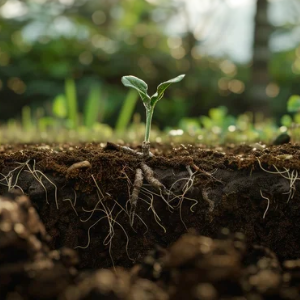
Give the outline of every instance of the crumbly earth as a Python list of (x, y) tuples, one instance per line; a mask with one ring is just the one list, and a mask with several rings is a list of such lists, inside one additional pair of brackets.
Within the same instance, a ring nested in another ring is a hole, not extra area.
[[(25, 145), (1, 146), (0, 151), (0, 214), (0, 299), (214, 299), (300, 299), (300, 236), (297, 221), (300, 217), (299, 177), (300, 167), (300, 145), (293, 144), (265, 147), (259, 144), (210, 148), (199, 145), (151, 145), (154, 156), (144, 159), (112, 144), (107, 146), (94, 143), (78, 145)], [(18, 219), (8, 217), (4, 203), (16, 203), (12, 210), (18, 210), (20, 215), (25, 214), (17, 200), (24, 194), (28, 195), (41, 220), (38, 227), (43, 234), (32, 229), (27, 242), (9, 239), (16, 228), (33, 228), (29, 221), (32, 215)], [(38, 270), (43, 274), (47, 268), (47, 286), (52, 287), (48, 281), (62, 283), (57, 290), (37, 296), (23, 288), (29, 284), (40, 286), (24, 265), (33, 264), (40, 259), (47, 262)], [(144, 163), (154, 171), (154, 176), (165, 188), (164, 192), (144, 179), (134, 211), (130, 200), (134, 186), (136, 171)], [(62, 247), (76, 263), (66, 264), (61, 257)], [(40, 241), (40, 247), (34, 255), (31, 249), (33, 236)], [(15, 276), (14, 264), (20, 266), (20, 260), (22, 267)], [(53, 264), (53, 250), (57, 258)], [(141, 151), (139, 147), (131, 145), (134, 149)], [(2, 198), (9, 192), (9, 198)], [(80, 258), (77, 265), (76, 254)], [(51, 239), (46, 238), (46, 231)]]

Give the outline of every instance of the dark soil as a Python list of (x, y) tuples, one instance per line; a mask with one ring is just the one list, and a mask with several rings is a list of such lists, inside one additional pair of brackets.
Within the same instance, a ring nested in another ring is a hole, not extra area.
[[(110, 144), (106, 147), (96, 144), (66, 145), (29, 145), (1, 146), (0, 153), (0, 257), (0, 299), (155, 299), (300, 299), (300, 229), (298, 223), (300, 216), (299, 176), (300, 168), (300, 145), (294, 144), (264, 147), (259, 144), (251, 146), (230, 146), (209, 149), (202, 146), (189, 145), (171, 146), (155, 145), (151, 150), (154, 156), (147, 159), (128, 153), (118, 146)], [(133, 207), (130, 203), (137, 168), (141, 167), (142, 162), (154, 170), (154, 176), (166, 189), (160, 191), (145, 179), (135, 208), (135, 217), (132, 227), (130, 215)], [(29, 195), (30, 202), (23, 194)]]

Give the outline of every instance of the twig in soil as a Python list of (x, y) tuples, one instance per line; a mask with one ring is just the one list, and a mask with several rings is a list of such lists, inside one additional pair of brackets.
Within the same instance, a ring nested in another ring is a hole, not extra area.
[[(110, 150), (114, 150), (121, 151), (125, 153), (140, 157), (145, 157), (144, 153), (134, 150), (127, 146), (121, 146), (114, 143), (108, 142), (107, 143), (106, 149)], [(148, 157), (153, 157), (153, 155), (149, 150), (149, 154)]]
[(261, 197), (267, 200), (267, 207), (263, 215), (263, 219), (265, 219), (265, 217), (270, 205), (270, 199), (262, 194), (262, 191), (260, 190)]

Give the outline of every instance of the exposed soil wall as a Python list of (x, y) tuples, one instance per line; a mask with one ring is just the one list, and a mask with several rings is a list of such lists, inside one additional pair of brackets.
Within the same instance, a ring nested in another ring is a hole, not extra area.
[[(292, 144), (264, 148), (260, 145), (209, 149), (199, 146), (185, 145), (170, 147), (156, 145), (152, 150), (154, 156), (146, 159), (129, 153), (115, 146), (103, 147), (97, 144), (73, 145), (36, 145), (9, 147), (3, 146), (0, 155), (1, 188), (0, 193), (4, 196), (8, 191), (14, 195), (25, 193), (29, 196), (51, 238), (47, 245), (53, 250), (68, 247), (75, 250), (79, 256), (79, 269), (87, 269), (107, 268), (114, 265), (129, 268), (144, 261), (150, 251), (158, 246), (166, 248), (174, 244), (184, 233), (191, 232), (214, 238), (220, 238), (220, 230), (225, 227), (232, 232), (239, 232), (244, 235), (245, 249), (257, 245), (274, 253), (278, 264), (286, 260), (298, 259), (300, 255), (300, 236), (297, 221), (300, 217), (299, 176), (300, 146)], [(136, 171), (144, 163), (154, 171), (153, 177), (165, 188), (160, 190), (145, 175), (134, 210), (130, 201), (134, 187)], [(243, 255), (236, 258), (241, 262)]]

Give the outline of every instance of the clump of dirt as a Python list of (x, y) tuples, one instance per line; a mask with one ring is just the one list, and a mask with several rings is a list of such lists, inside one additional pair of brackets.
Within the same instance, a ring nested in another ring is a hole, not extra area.
[(54, 299), (71, 284), (77, 272), (74, 267), (78, 262), (78, 257), (74, 250), (65, 248), (51, 251), (47, 245), (50, 238), (47, 234), (35, 210), (26, 196), (15, 196), (11, 194), (0, 199), (0, 299)]
[(147, 254), (141, 263), (128, 270), (118, 267), (114, 269), (86, 270), (79, 271), (76, 267), (78, 260), (74, 250), (66, 248), (52, 251), (47, 247), (48, 237), (42, 224), (39, 219), (35, 210), (26, 196), (18, 196), (11, 195), (0, 198), (0, 232), (1, 236), (0, 245), (1, 254), (0, 275), (0, 298), (7, 300), (44, 300), (82, 300), (105, 299), (128, 300), (150, 300), (205, 299), (209, 300), (226, 299), (300, 299), (300, 260), (286, 260), (281, 263), (275, 253), (268, 248), (258, 245), (247, 246), (245, 235), (240, 232), (232, 233), (227, 229), (222, 229), (216, 239), (198, 235), (195, 231), (185, 234), (168, 249), (157, 246)]
[[(216, 300), (223, 294), (223, 286), (228, 288), (234, 282), (232, 289), (244, 295), (247, 291), (269, 296), (271, 289), (277, 295), (282, 292), (283, 270), (295, 274), (300, 251), (300, 237), (297, 224), (300, 215), (299, 178), (300, 145), (290, 144), (267, 147), (258, 143), (252, 146), (229, 146), (210, 149), (200, 145), (157, 145), (151, 150), (153, 157), (145, 158), (112, 143), (107, 146), (94, 143), (78, 145), (26, 145), (2, 146), (0, 150), (0, 194), (11, 193), (15, 195), (24, 194), (29, 196), (51, 238), (49, 242), (43, 241), (49, 248), (46, 253), (65, 247), (74, 248), (80, 258), (79, 270), (118, 267), (131, 268), (140, 262), (145, 268), (145, 259), (150, 251), (156, 252), (155, 265), (164, 275), (163, 279), (157, 275), (145, 275), (147, 283), (141, 281), (137, 286), (146, 286), (158, 281), (164, 291), (166, 283), (176, 286), (187, 279), (184, 290), (193, 297), (195, 289), (202, 295), (208, 289)], [(193, 277), (186, 274), (180, 266), (186, 262), (185, 254), (191, 260), (195, 253), (189, 251), (196, 245), (201, 248), (205, 238), (190, 237), (177, 247), (183, 252), (176, 258), (177, 266), (163, 250), (176, 242), (184, 234), (192, 229), (215, 244), (210, 238), (218, 238), (220, 229), (226, 227), (232, 232), (239, 232), (246, 237), (246, 242), (227, 237), (224, 245), (229, 243), (233, 247), (220, 250), (230, 265), (229, 269), (224, 265), (215, 266), (202, 252), (204, 261), (197, 261)], [(260, 286), (256, 291), (252, 283), (256, 280), (263, 282), (261, 275), (247, 273), (253, 281), (249, 287), (246, 278), (241, 284), (241, 276), (251, 256), (244, 251), (252, 252), (254, 261), (262, 252), (275, 258), (281, 270), (274, 282), (280, 277), (275, 289), (267, 287), (266, 295)], [(90, 299), (84, 291), (90, 279), (85, 282), (85, 276), (92, 276), (96, 295), (103, 292), (97, 285), (101, 273), (86, 274), (74, 285), (83, 287), (74, 299)], [(215, 279), (202, 282), (200, 273), (204, 273), (207, 278), (212, 278), (210, 274), (225, 274), (226, 279), (219, 285)], [(132, 278), (126, 272), (130, 282), (125, 290), (115, 295), (116, 299), (126, 299), (132, 290)], [(161, 298), (180, 299), (181, 292), (175, 288), (175, 292), (161, 293)], [(119, 281), (118, 276), (112, 272), (103, 277), (110, 277), (112, 287)], [(74, 284), (72, 274), (63, 286)], [(202, 269), (206, 262), (211, 270)], [(239, 250), (234, 244), (244, 245)], [(203, 286), (198, 288), (199, 281)], [(141, 151), (137, 146), (134, 150)], [(292, 281), (287, 286), (292, 286)]]

